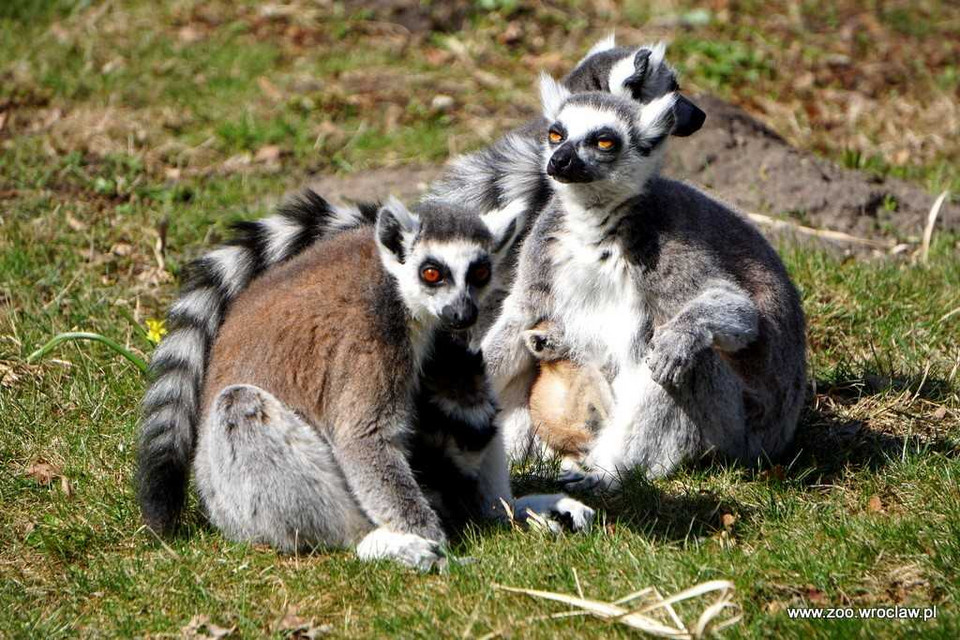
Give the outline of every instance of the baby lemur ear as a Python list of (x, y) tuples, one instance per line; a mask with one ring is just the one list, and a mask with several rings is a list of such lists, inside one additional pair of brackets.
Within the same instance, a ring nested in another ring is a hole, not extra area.
[(540, 92), (543, 114), (546, 119), (552, 122), (556, 119), (564, 102), (571, 94), (569, 90), (545, 72), (541, 72), (540, 77)]
[(672, 135), (680, 137), (686, 137), (698, 131), (702, 126), (705, 120), (705, 113), (691, 101), (681, 94), (677, 94), (677, 98), (673, 109), (676, 122), (673, 130)]
[(527, 211), (526, 201), (521, 200), (514, 200), (503, 208), (493, 210), (481, 215), (481, 219), (490, 231), (492, 238), (491, 252), (497, 259), (509, 253), (520, 230), (523, 225)]
[(408, 251), (420, 229), (420, 220), (415, 214), (411, 212), (398, 200), (391, 196), (381, 207), (377, 212), (376, 231), (376, 239), (382, 255), (393, 258), (397, 262), (403, 265)]

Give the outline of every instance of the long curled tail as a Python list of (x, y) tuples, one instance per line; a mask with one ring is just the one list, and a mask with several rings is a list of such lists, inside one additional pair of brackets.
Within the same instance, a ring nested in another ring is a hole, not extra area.
[(374, 223), (378, 205), (365, 204), (337, 208), (309, 189), (280, 208), (276, 214), (256, 221), (245, 221), (233, 225), (234, 234), (227, 244), (208, 253), (187, 266), (180, 296), (168, 313), (169, 334), (158, 345), (150, 364), (151, 382), (143, 402), (139, 439), (137, 484), (139, 501), (144, 521), (157, 532), (168, 533), (175, 528), (184, 504), (200, 409), (202, 389), (210, 350), (232, 300), (266, 269), (298, 254), (329, 233)]

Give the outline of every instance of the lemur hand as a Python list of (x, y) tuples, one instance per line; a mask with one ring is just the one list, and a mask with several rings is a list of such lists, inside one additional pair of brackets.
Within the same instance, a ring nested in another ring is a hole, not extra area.
[(698, 356), (706, 346), (701, 338), (695, 332), (667, 328), (656, 333), (651, 341), (644, 361), (650, 369), (654, 381), (663, 386), (679, 387), (685, 380), (687, 375)]

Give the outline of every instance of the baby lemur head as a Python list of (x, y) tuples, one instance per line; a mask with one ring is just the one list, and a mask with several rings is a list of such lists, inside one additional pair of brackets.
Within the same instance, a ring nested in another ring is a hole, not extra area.
[(401, 297), (412, 319), (426, 327), (436, 326), (449, 331), (466, 331), (476, 323), (481, 302), (490, 289), (497, 263), (506, 252), (519, 226), (518, 217), (524, 210), (523, 204), (518, 202), (509, 207), (481, 215), (460, 209), (448, 203), (424, 202), (409, 210), (396, 199), (391, 198), (377, 213), (376, 238), (382, 263), (395, 280)]
[(703, 112), (678, 92), (669, 92), (643, 105), (627, 97), (597, 92), (572, 94), (546, 74), (541, 79), (541, 92), (544, 114), (550, 124), (545, 142), (546, 172), (554, 181), (557, 191), (563, 196), (571, 196), (586, 208), (610, 208), (641, 192), (647, 180), (658, 172), (662, 162), (667, 135), (688, 135), (699, 129), (705, 118)]
[(561, 342), (561, 337), (554, 324), (548, 320), (543, 320), (532, 328), (524, 331), (523, 336), (524, 344), (533, 357), (542, 362), (550, 362), (570, 357), (568, 351)]

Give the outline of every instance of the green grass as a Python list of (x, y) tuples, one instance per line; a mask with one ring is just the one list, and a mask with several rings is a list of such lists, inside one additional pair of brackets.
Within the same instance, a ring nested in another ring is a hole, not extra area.
[[(532, 113), (534, 64), (524, 57), (560, 50), (568, 66), (606, 24), (586, 5), (531, 8), (519, 2), (478, 3), (461, 38), (473, 58), (474, 69), (450, 54), (441, 35), (404, 49), (401, 37), (375, 22), (352, 22), (345, 13), (265, 18), (256, 4), (194, 2), (48, 3), (19, 1), (0, 11), (0, 216), (0, 638), (175, 635), (198, 613), (242, 637), (279, 636), (278, 621), (289, 607), (342, 637), (480, 636), (497, 630), (518, 637), (622, 637), (625, 630), (590, 618), (525, 623), (526, 619), (564, 609), (493, 589), (494, 584), (576, 593), (575, 572), (587, 596), (609, 600), (653, 584), (666, 594), (715, 577), (734, 580), (745, 616), (730, 637), (957, 637), (960, 632), (960, 330), (960, 237), (937, 233), (928, 265), (912, 259), (847, 260), (800, 245), (781, 248), (809, 315), (812, 393), (792, 456), (755, 470), (708, 461), (654, 484), (633, 480), (621, 500), (597, 503), (603, 519), (590, 535), (553, 537), (504, 529), (470, 530), (454, 551), (477, 560), (443, 575), (420, 576), (390, 565), (363, 565), (343, 551), (288, 558), (262, 548), (230, 543), (204, 524), (193, 504), (184, 534), (163, 544), (141, 527), (131, 486), (138, 404), (145, 382), (134, 366), (98, 343), (64, 344), (37, 365), (24, 359), (57, 332), (96, 331), (147, 357), (152, 346), (128, 319), (159, 318), (174, 295), (180, 265), (219, 239), (230, 219), (263, 215), (281, 195), (314, 175), (445, 159), (452, 136), (460, 149), (470, 148)], [(679, 32), (673, 57), (685, 68), (685, 80), (747, 103), (761, 94), (792, 97), (791, 77), (782, 56), (823, 57), (824, 32), (795, 32), (800, 53), (746, 33), (767, 18), (763, 2), (733, 20)], [(932, 189), (959, 184), (953, 146), (897, 167), (871, 147), (840, 139), (824, 150), (811, 138), (810, 145), (853, 167), (915, 179)], [(784, 611), (791, 606), (893, 606), (938, 606), (936, 622), (794, 621)], [(884, 11), (880, 21), (904, 37), (946, 33), (955, 14), (926, 2), (921, 12)], [(821, 12), (807, 2), (801, 13), (814, 27), (844, 22), (849, 2)], [(532, 28), (522, 45), (503, 44), (495, 38), (513, 18)], [(30, 468), (43, 460), (64, 477), (43, 485)], [(456, 108), (435, 114), (429, 104), (438, 91), (453, 96)], [(166, 258), (161, 270), (154, 251), (162, 221), (167, 221)], [(253, 159), (268, 144), (283, 150), (276, 167)], [(631, 21), (652, 19), (663, 11), (645, 6), (624, 12)], [(477, 81), (476, 67), (504, 80), (495, 90)], [(935, 88), (957, 74), (949, 64), (931, 77)], [(923, 97), (901, 88), (914, 105)], [(518, 490), (534, 484), (520, 475)]]

